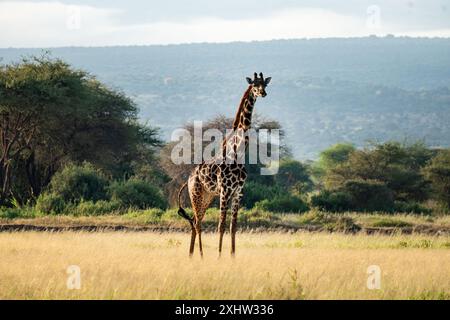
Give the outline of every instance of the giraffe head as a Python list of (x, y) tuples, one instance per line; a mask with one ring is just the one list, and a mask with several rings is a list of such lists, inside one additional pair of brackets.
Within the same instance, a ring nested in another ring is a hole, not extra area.
[(252, 80), (251, 78), (247, 77), (246, 79), (249, 84), (250, 84), (252, 92), (255, 97), (265, 97), (267, 94), (265, 90), (266, 86), (270, 83), (271, 77), (265, 78), (265, 80), (262, 73), (260, 73), (258, 78), (258, 76), (256, 72), (254, 74), (254, 79)]

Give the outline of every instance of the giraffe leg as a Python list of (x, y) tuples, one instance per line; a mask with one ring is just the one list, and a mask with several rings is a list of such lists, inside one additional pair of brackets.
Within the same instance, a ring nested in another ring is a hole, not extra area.
[(203, 218), (204, 212), (204, 196), (205, 196), (203, 188), (200, 182), (197, 177), (191, 177), (188, 184), (191, 201), (192, 207), (194, 214), (194, 220), (191, 226), (192, 227), (190, 249), (189, 253), (192, 257), (194, 250), (196, 237), (198, 236), (199, 243), (200, 255), (203, 256), (202, 244), (201, 237), (201, 223)]
[(197, 207), (197, 220), (195, 224), (195, 229), (198, 236), (199, 244), (199, 249), (201, 257), (203, 258), (203, 252), (201, 234), (201, 224), (205, 214), (206, 210), (211, 202), (213, 198), (212, 194), (204, 193), (202, 199), (201, 205)]
[(235, 195), (232, 200), (232, 216), (230, 228), (231, 238), (231, 254), (234, 258), (236, 246), (235, 245), (235, 237), (237, 229), (237, 221), (238, 211), (240, 206), (240, 202), (242, 197), (242, 189), (241, 187), (237, 189)]
[(223, 236), (225, 231), (226, 221), (226, 209), (223, 213), (221, 209), (221, 212), (218, 230), (219, 232), (219, 257), (221, 256), (223, 240)]
[(195, 229), (198, 236), (199, 246), (200, 255), (203, 259), (203, 250), (202, 246), (201, 231), (201, 220), (200, 220), (196, 222)]
[(221, 192), (220, 199), (220, 217), (218, 229), (219, 235), (219, 257), (221, 256), (223, 240), (223, 236), (225, 231), (226, 224), (226, 220), (228, 201), (228, 196), (226, 192)]
[(191, 240), (190, 245), (189, 256), (192, 257), (194, 252), (195, 243), (196, 235), (196, 230), (194, 226), (192, 226), (191, 235)]

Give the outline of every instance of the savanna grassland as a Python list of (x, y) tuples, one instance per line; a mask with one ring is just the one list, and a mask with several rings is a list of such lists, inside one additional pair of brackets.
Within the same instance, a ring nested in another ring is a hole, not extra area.
[[(0, 299), (450, 299), (450, 237), (446, 235), (437, 236), (421, 235), (375, 235), (332, 233), (286, 232), (238, 233), (238, 250), (235, 260), (225, 253), (220, 260), (217, 256), (217, 235), (213, 233), (204, 233), (205, 256), (203, 260), (197, 255), (190, 260), (187, 254), (189, 238), (188, 233), (118, 232), (62, 232), (58, 233), (40, 232), (0, 232)], [(78, 265), (81, 271), (81, 289), (72, 291), (67, 288), (67, 268), (71, 265)], [(368, 269), (372, 264), (381, 268), (381, 288), (372, 290), (367, 289)], [(225, 237), (226, 253), (230, 240)]]
[[(271, 118), (254, 116), (251, 127), (256, 130), (279, 130), (280, 142), (267, 142), (267, 150), (279, 150), (277, 175), (261, 175), (264, 163), (247, 166), (248, 174), (238, 219), (237, 257), (233, 260), (227, 255), (217, 260), (217, 227), (220, 211), (212, 204), (203, 221), (205, 258), (188, 258), (189, 224), (177, 214), (179, 205), (189, 207), (187, 191), (178, 198), (178, 192), (196, 165), (173, 160), (176, 141), (166, 141), (161, 131), (149, 123), (156, 123), (163, 128), (184, 128), (187, 136), (196, 136), (192, 123), (158, 121), (164, 106), (155, 109), (160, 115), (144, 122), (141, 117), (142, 99), (101, 81), (88, 70), (81, 70), (60, 59), (45, 54), (0, 65), (0, 254), (0, 299), (393, 299), (450, 299), (450, 149), (443, 139), (446, 130), (413, 130), (431, 138), (426, 142), (412, 134), (406, 142), (395, 141), (397, 129), (409, 127), (402, 110), (400, 118), (389, 112), (400, 106), (409, 106), (409, 113), (433, 106), (439, 117), (424, 122), (427, 128), (441, 128), (448, 115), (448, 89), (404, 93), (371, 87), (357, 89), (351, 82), (338, 84), (334, 75), (329, 79), (292, 78), (270, 87)], [(301, 130), (315, 129), (300, 143), (315, 147), (313, 158), (311, 149), (302, 149), (302, 161), (294, 157), (303, 146), (289, 146), (289, 139), (298, 129), (280, 124), (284, 114), (278, 108), (289, 95), (314, 110), (314, 118), (302, 113), (288, 114), (293, 120), (304, 119)], [(165, 102), (175, 93), (183, 98), (182, 109), (191, 112), (200, 106), (187, 79), (181, 78), (169, 85), (151, 90), (152, 106), (161, 96)], [(208, 108), (214, 113), (202, 115), (203, 129), (217, 129), (224, 134), (233, 122), (234, 109), (227, 108), (223, 115), (218, 108)], [(346, 110), (353, 114), (363, 106), (380, 112), (379, 120), (371, 113), (372, 125), (360, 118), (353, 120), (343, 114), (335, 95), (345, 100)], [(78, 266), (82, 272), (80, 290), (68, 290), (68, 266)], [(233, 77), (233, 90), (222, 90), (230, 104), (236, 103), (245, 87), (244, 78), (238, 92), (239, 76)], [(378, 266), (381, 271), (381, 288), (367, 288), (369, 266)], [(390, 116), (391, 134), (380, 136), (377, 131)], [(329, 121), (328, 111), (339, 110), (341, 123)], [(340, 128), (342, 134), (320, 129), (317, 121), (331, 128)], [(208, 81), (199, 76), (194, 83), (203, 90)], [(150, 72), (159, 84), (163, 74), (156, 69)], [(324, 87), (332, 87), (334, 94), (322, 95)], [(373, 101), (357, 99), (358, 90), (360, 95), (372, 97)], [(201, 100), (211, 106), (210, 97), (202, 95)], [(437, 68), (430, 68), (426, 82)]]

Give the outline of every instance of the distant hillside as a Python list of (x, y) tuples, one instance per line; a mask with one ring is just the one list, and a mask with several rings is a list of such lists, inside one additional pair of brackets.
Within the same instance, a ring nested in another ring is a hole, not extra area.
[[(171, 131), (189, 120), (206, 120), (218, 114), (233, 115), (246, 85), (244, 78), (257, 70), (273, 77), (267, 98), (259, 100), (255, 109), (260, 115), (280, 121), (286, 130), (288, 141), (296, 157), (303, 159), (314, 158), (321, 149), (340, 141), (350, 141), (362, 146), (367, 140), (422, 139), (432, 146), (450, 146), (450, 39), (380, 38), (371, 37), (350, 39), (286, 40), (246, 43), (94, 48), (65, 48), (51, 49), (52, 56), (62, 58), (74, 65), (89, 71), (103, 81), (133, 97), (140, 107), (142, 118), (160, 127), (164, 138), (169, 139)], [(42, 50), (32, 49), (0, 49), (0, 55), (5, 63), (16, 61), (21, 55), (39, 54)]]

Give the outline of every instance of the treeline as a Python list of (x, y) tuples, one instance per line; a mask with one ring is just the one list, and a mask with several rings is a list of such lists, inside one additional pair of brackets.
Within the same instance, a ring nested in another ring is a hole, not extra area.
[(356, 149), (350, 144), (338, 144), (322, 152), (319, 161), (313, 165), (313, 175), (317, 178), (321, 191), (311, 196), (310, 201), (312, 206), (328, 211), (371, 211), (428, 213), (433, 209), (445, 210), (450, 204), (450, 149), (431, 150), (422, 143), (413, 143), (385, 142), (387, 143), (372, 144), (363, 149)]
[[(0, 66), (0, 204), (3, 208), (26, 207), (45, 214), (79, 214), (94, 215), (125, 212), (130, 209), (167, 208), (174, 204), (174, 196), (191, 171), (193, 165), (174, 165), (170, 158), (173, 144), (160, 141), (156, 129), (138, 121), (138, 109), (132, 101), (120, 92), (108, 88), (86, 72), (74, 69), (62, 61), (44, 57), (26, 59), (16, 64)], [(292, 158), (288, 147), (282, 142), (279, 174), (271, 176), (260, 176), (260, 165), (248, 165), (249, 177), (244, 189), (243, 207), (275, 212), (303, 212), (313, 208), (333, 212), (352, 211), (371, 212), (375, 211), (429, 213), (434, 210), (446, 211), (450, 206), (450, 149), (433, 150), (420, 143), (387, 142), (370, 144), (360, 150), (349, 144), (338, 144), (322, 152), (318, 161), (303, 163)], [(224, 131), (233, 120), (223, 117), (219, 117), (206, 123), (204, 129), (215, 128)], [(253, 125), (256, 129), (283, 129), (276, 121), (256, 118)], [(193, 130), (192, 125), (186, 123), (186, 129)]]

